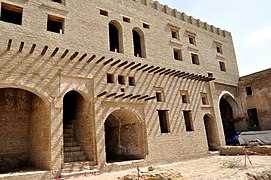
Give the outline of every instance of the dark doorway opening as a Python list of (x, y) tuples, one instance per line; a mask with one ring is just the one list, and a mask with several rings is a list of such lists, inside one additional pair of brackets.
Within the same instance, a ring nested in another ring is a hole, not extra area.
[(220, 108), (221, 115), (224, 131), (226, 142), (227, 146), (228, 145), (232, 144), (228, 141), (231, 139), (236, 135), (235, 125), (234, 123), (233, 110), (229, 102), (223, 97), (222, 97), (219, 104)]
[(205, 127), (206, 134), (209, 150), (210, 151), (215, 151), (219, 150), (219, 141), (218, 137), (217, 128), (214, 120), (212, 116), (206, 114), (203, 118)]
[(107, 118), (104, 124), (105, 132), (105, 136), (106, 158), (106, 162), (116, 162), (132, 160), (137, 160), (145, 158), (145, 149), (143, 125), (137, 117), (131, 112), (127, 110), (117, 110), (110, 114)]

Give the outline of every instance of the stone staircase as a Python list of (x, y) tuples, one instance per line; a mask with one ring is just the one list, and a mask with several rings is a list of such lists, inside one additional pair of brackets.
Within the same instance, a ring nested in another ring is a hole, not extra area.
[(80, 144), (77, 142), (74, 136), (74, 121), (70, 121), (69, 123), (64, 125), (63, 133), (64, 139), (64, 161), (65, 163), (74, 162), (86, 161), (87, 159), (84, 153), (84, 151), (82, 151)]
[(87, 161), (87, 158), (84, 152), (81, 148), (80, 143), (76, 141), (76, 139), (74, 135), (74, 120), (66, 124), (64, 124), (63, 132), (64, 142), (64, 163), (62, 166), (62, 170), (61, 177), (74, 176), (74, 175), (91, 174), (99, 174), (99, 170), (95, 167), (95, 163), (90, 161)]

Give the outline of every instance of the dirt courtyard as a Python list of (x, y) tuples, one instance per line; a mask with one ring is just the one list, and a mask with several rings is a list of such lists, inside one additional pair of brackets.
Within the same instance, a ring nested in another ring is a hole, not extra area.
[[(152, 179), (150, 174), (157, 174), (162, 173), (172, 174), (172, 180), (187, 180), (194, 179), (198, 180), (207, 179), (213, 180), (220, 179), (234, 179), (238, 180), (247, 179), (257, 179), (255, 178), (250, 178), (254, 175), (264, 174), (265, 178), (261, 179), (271, 179), (271, 156), (249, 156), (249, 158), (245, 158), (245, 156), (228, 156), (211, 155), (197, 159), (189, 160), (170, 164), (154, 166), (154, 170), (147, 176), (143, 179)], [(137, 176), (137, 171), (136, 166), (134, 169), (123, 171), (118, 172), (102, 173), (99, 175), (87, 175), (70, 177), (67, 179), (86, 180), (105, 180), (124, 179), (123, 176), (127, 175), (135, 177)], [(139, 169), (143, 172), (141, 176), (148, 171), (148, 167), (140, 167)]]

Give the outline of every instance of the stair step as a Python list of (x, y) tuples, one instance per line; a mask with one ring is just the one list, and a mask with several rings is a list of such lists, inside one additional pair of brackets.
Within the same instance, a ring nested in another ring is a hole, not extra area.
[(63, 136), (65, 138), (74, 138), (74, 134), (72, 133), (64, 133)]
[(75, 138), (73, 137), (64, 137), (64, 142), (68, 142), (68, 143), (72, 142), (76, 142)]
[(64, 147), (70, 147), (79, 146), (79, 143), (74, 141), (69, 142), (65, 142), (65, 139), (64, 142)]
[(67, 124), (63, 125), (64, 129), (73, 129), (74, 125), (75, 124), (70, 123), (72, 124)]
[(70, 147), (65, 146), (64, 148), (64, 152), (76, 152), (81, 151), (81, 146), (68, 146)]
[(61, 176), (62, 178), (74, 176), (78, 176), (86, 174), (94, 174), (99, 175), (100, 173), (101, 172), (97, 169), (93, 169), (91, 170), (84, 170), (76, 172), (73, 172), (61, 173)]
[(71, 128), (72, 129), (64, 128), (63, 131), (64, 134), (73, 134), (74, 130)]
[(66, 156), (65, 155), (64, 160), (65, 163), (74, 162), (86, 161), (87, 160), (85, 156)]

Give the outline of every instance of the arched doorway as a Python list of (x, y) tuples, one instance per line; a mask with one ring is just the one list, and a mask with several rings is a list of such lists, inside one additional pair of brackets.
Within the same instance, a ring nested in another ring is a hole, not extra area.
[(144, 58), (146, 57), (145, 42), (144, 35), (143, 31), (139, 28), (138, 29), (137, 27), (132, 30), (133, 37), (134, 51), (134, 56), (139, 57), (144, 57)]
[(209, 151), (215, 151), (219, 150), (219, 141), (218, 137), (217, 128), (216, 124), (212, 116), (207, 114), (203, 117), (206, 133), (207, 141), (209, 149)]
[(0, 173), (3, 173), (28, 169), (43, 169), (45, 170), (50, 169), (50, 139), (51, 141), (50, 130), (51, 126), (50, 121), (50, 110), (44, 101), (38, 96), (31, 92), (22, 89), (12, 88), (4, 88), (0, 90), (0, 140)]
[(123, 41), (122, 28), (121, 24), (117, 21), (111, 21), (109, 24), (109, 43), (110, 51), (121, 53), (123, 53)]
[(129, 160), (134, 160), (141, 159), (145, 158), (145, 146), (143, 124), (139, 119), (134, 113), (127, 110), (116, 110), (109, 115), (104, 123), (105, 133), (106, 158), (106, 162), (124, 161)]
[(94, 150), (92, 136), (90, 132), (92, 132), (91, 128), (94, 127), (89, 126), (90, 122), (88, 122), (88, 107), (82, 95), (75, 91), (70, 91), (64, 96), (63, 103), (63, 126), (64, 148), (64, 162), (76, 162), (92, 160), (94, 159)]
[(237, 116), (238, 118), (238, 113), (239, 109), (237, 104), (235, 100), (228, 94), (224, 94), (221, 98), (219, 104), (222, 121), (224, 130), (224, 133), (227, 145), (231, 144), (231, 140), (236, 134), (235, 122), (234, 120)]

